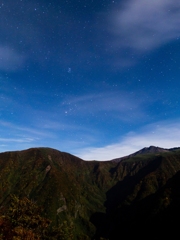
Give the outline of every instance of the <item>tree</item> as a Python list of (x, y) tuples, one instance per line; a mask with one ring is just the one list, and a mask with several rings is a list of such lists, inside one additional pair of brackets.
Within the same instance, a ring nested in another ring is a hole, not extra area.
[(42, 209), (34, 202), (25, 197), (21, 199), (15, 195), (11, 195), (11, 199), (10, 204), (8, 208), (3, 214), (0, 218), (0, 229), (1, 239), (6, 239), (6, 240), (10, 239), (17, 240), (23, 239), (24, 240), (35, 240), (46, 239), (46, 237), (48, 229), (50, 222), (51, 221), (41, 216), (42, 212)]

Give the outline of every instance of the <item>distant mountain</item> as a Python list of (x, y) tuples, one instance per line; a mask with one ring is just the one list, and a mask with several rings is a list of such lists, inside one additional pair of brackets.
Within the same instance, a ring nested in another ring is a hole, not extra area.
[(151, 147), (146, 147), (138, 151), (133, 154), (129, 155), (131, 156), (135, 156), (141, 154), (157, 153), (167, 152), (170, 150), (162, 148), (153, 146), (149, 146)]
[[(132, 238), (145, 239), (162, 239), (169, 234), (173, 240), (178, 232), (176, 225), (178, 217), (180, 213), (180, 192), (179, 188), (180, 182), (180, 148), (166, 149), (150, 146), (149, 148), (145, 148), (118, 161), (109, 161), (105, 162), (91, 161), (85, 161), (70, 154), (62, 152), (49, 148), (34, 148), (22, 151), (0, 153), (0, 212), (4, 217), (8, 212), (9, 202), (12, 194), (20, 198), (26, 197), (43, 208), (43, 214), (52, 221), (51, 226), (58, 227), (67, 234), (71, 231), (73, 237), (67, 237), (55, 238), (51, 237), (50, 239), (67, 239), (82, 240), (87, 239), (98, 240), (102, 239), (117, 240), (125, 237), (128, 239)], [(0, 217), (0, 227), (1, 225), (1, 215)]]
[[(158, 153), (169, 152), (170, 150), (171, 149), (166, 149), (158, 147), (152, 146), (148, 147), (146, 147), (138, 151), (127, 156), (126, 156), (119, 158), (113, 159), (113, 161), (117, 162), (122, 160), (123, 159), (131, 157), (138, 155), (147, 154), (154, 154)], [(174, 147), (172, 150), (175, 149)]]

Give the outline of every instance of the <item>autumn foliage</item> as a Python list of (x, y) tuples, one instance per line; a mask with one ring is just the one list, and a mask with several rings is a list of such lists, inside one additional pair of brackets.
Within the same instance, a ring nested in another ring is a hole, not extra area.
[(42, 216), (42, 209), (36, 205), (37, 204), (30, 200), (26, 197), (21, 198), (21, 199), (14, 195), (11, 195), (11, 200), (8, 208), (4, 209), (6, 208), (1, 209), (0, 224), (0, 233), (1, 239), (10, 240), (10, 239), (17, 240), (23, 239), (24, 240), (35, 240), (46, 239), (46, 236), (48, 231), (47, 230), (50, 224), (50, 221)]

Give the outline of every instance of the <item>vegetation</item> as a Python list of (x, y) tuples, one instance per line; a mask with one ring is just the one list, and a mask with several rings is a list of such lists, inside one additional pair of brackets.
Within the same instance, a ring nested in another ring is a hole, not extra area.
[[(0, 153), (0, 229), (1, 239), (10, 240), (27, 239), (53, 239), (93, 240), (108, 239), (110, 240), (119, 239), (124, 233), (127, 238), (134, 237), (142, 238), (138, 230), (140, 227), (147, 231), (149, 238), (161, 239), (162, 229), (166, 226), (164, 232), (168, 233), (171, 229), (171, 234), (176, 232), (174, 226), (170, 227), (174, 215), (178, 217), (180, 210), (180, 206), (179, 202), (180, 196), (179, 186), (180, 182), (180, 152), (178, 148), (167, 151), (159, 151), (147, 153), (143, 151), (118, 161), (100, 162), (95, 161), (87, 162), (80, 159), (67, 153), (63, 153), (53, 149), (45, 148), (36, 148), (18, 152)], [(158, 238), (154, 237), (155, 231)]]
[(1, 215), (1, 228), (0, 228), (2, 239), (39, 239), (46, 238), (47, 229), (50, 223), (51, 222), (47, 219), (41, 216), (41, 209), (32, 201), (25, 197), (21, 199), (14, 195), (11, 195), (10, 203), (8, 208), (3, 210), (3, 215)]
[(0, 217), (0, 233), (1, 239), (7, 240), (9, 239), (18, 240), (22, 239), (23, 240), (31, 240), (50, 239), (54, 239), (68, 240), (73, 239), (72, 226), (65, 221), (58, 227), (53, 227), (49, 224), (52, 222), (48, 219), (42, 216), (42, 209), (36, 205), (36, 203), (32, 201), (25, 197), (21, 199), (14, 195), (11, 195), (9, 208), (3, 210)]

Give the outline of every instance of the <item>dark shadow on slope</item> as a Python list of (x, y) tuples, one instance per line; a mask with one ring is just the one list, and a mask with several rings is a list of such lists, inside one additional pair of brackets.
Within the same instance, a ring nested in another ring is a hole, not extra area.
[[(173, 177), (168, 180), (165, 186), (164, 186), (155, 193), (141, 200), (126, 206), (118, 207), (108, 214), (102, 215), (100, 220), (105, 219), (106, 221), (104, 227), (101, 224), (101, 230), (97, 225), (97, 231), (96, 235), (94, 239), (100, 239), (100, 237), (105, 237), (106, 239), (113, 240), (124, 238), (128, 239), (132, 238), (145, 239), (153, 239), (157, 240), (162, 239), (169, 237), (169, 238), (174, 239), (178, 236), (179, 232), (180, 201), (180, 171), (178, 171)], [(98, 216), (95, 213), (94, 217)]]
[(107, 195), (107, 200), (105, 203), (106, 211), (108, 215), (110, 211), (111, 212), (121, 203), (126, 200), (127, 196), (131, 194), (138, 183), (149, 174), (156, 171), (160, 165), (162, 161), (162, 159), (163, 158), (159, 157), (154, 160), (149, 162), (147, 165), (142, 168), (133, 176), (128, 175), (123, 179), (124, 180), (119, 182), (107, 192), (106, 197)]
[[(151, 161), (145, 166), (138, 171), (134, 176), (130, 176), (130, 172), (122, 181), (119, 182), (113, 187), (108, 191), (106, 195), (107, 199), (105, 203), (106, 211), (106, 213), (95, 213), (91, 218), (91, 222), (95, 225), (96, 229), (96, 234), (94, 239), (100, 239), (100, 237), (103, 237), (109, 239), (109, 237), (116, 227), (116, 226), (119, 221), (119, 215), (117, 214), (118, 208), (118, 206), (126, 200), (127, 196), (134, 192), (133, 191), (135, 187), (144, 177), (152, 172), (153, 172), (160, 166), (162, 159), (163, 158), (159, 157), (152, 161)], [(124, 206), (123, 208), (123, 212), (129, 211), (129, 206)], [(126, 221), (126, 214), (123, 213), (124, 217), (123, 215), (124, 220), (122, 221)], [(113, 238), (111, 239), (115, 239), (117, 238)], [(132, 201), (133, 203), (133, 198)]]
[[(164, 239), (168, 237), (172, 239), (176, 239), (179, 233), (179, 227), (180, 205), (180, 170), (172, 178), (167, 181), (166, 185), (157, 191), (156, 193), (149, 196), (140, 201), (130, 205), (125, 208), (119, 208), (113, 216), (113, 221), (114, 225), (112, 231), (108, 234), (108, 239), (112, 240), (119, 239), (122, 234), (126, 235), (127, 239), (131, 237), (141, 239)], [(119, 236), (119, 238), (116, 237)]]

